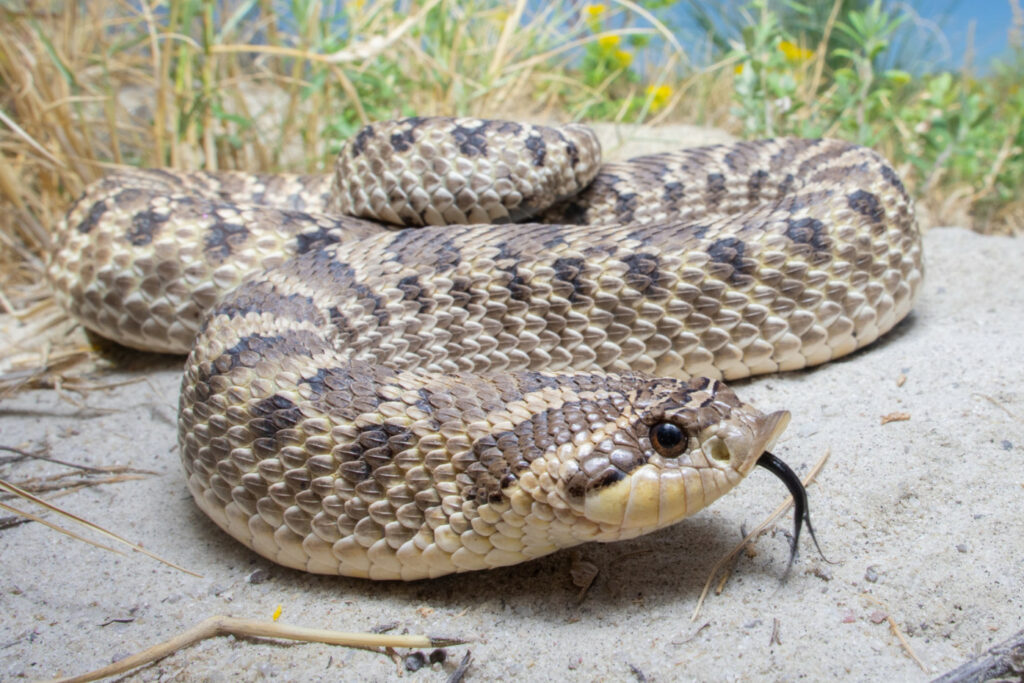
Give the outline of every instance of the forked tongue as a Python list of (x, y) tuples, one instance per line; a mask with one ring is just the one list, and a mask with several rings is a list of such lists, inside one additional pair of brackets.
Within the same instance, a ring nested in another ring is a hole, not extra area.
[(787, 579), (798, 552), (798, 546), (802, 525), (805, 521), (816, 548), (821, 556), (825, 559), (817, 540), (810, 520), (807, 493), (802, 481), (786, 463), (767, 450), (759, 458), (756, 464), (770, 471), (784, 483), (792, 496), (794, 503), (794, 531), (790, 557), (783, 578), (783, 582)]

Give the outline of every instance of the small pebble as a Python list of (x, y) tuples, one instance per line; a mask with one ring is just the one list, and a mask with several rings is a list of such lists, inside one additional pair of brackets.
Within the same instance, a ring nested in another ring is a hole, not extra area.
[(407, 655), (404, 660), (405, 669), (410, 672), (414, 672), (417, 671), (425, 665), (427, 660), (424, 654), (420, 650)]
[(967, 544), (961, 543), (955, 546), (956, 550), (961, 553), (967, 553), (969, 549)]
[(869, 566), (866, 571), (864, 576), (865, 580), (871, 583), (874, 583), (878, 581), (879, 575), (877, 570), (875, 566)]
[(828, 567), (819, 565), (814, 568), (813, 573), (815, 576), (825, 581), (830, 581), (833, 579), (833, 575), (832, 571)]
[(268, 569), (264, 568), (261, 568), (254, 571), (247, 576), (247, 582), (253, 585), (257, 585), (266, 582), (270, 577), (270, 573)]
[(432, 651), (429, 656), (429, 662), (432, 664), (442, 664), (446, 661), (447, 655), (446, 650), (439, 648)]
[(1001, 447), (1003, 451), (1008, 451), (1013, 449), (1013, 443), (1008, 440), (1001, 440)]

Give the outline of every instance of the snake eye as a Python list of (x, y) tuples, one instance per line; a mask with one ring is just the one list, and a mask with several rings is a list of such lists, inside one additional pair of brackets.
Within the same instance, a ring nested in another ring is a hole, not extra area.
[(654, 424), (650, 431), (650, 440), (656, 451), (664, 457), (675, 457), (681, 454), (687, 444), (686, 436), (682, 428), (675, 424), (668, 422)]

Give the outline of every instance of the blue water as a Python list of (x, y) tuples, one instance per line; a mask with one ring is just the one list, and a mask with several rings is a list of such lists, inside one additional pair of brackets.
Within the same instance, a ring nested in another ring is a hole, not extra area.
[[(984, 66), (994, 58), (1005, 54), (1009, 50), (1008, 31), (1012, 23), (1011, 4), (1006, 0), (974, 0), (976, 1), (957, 3), (950, 13), (945, 25), (945, 31), (951, 43), (955, 55), (960, 59), (966, 50), (969, 24), (973, 19), (975, 25), (973, 44), (976, 56), (973, 63)], [(954, 66), (961, 67), (963, 62), (954, 61)], [(937, 3), (918, 3), (924, 6)]]
[[(892, 48), (883, 61), (893, 62), (885, 66), (896, 66), (918, 72), (940, 69), (962, 69), (967, 58), (973, 70), (982, 74), (990, 69), (992, 60), (1011, 56), (1008, 36), (1013, 20), (1010, 0), (883, 0), (883, 6), (892, 9), (904, 8), (910, 17), (899, 29), (892, 42)], [(658, 11), (660, 17), (668, 19), (685, 34), (694, 31), (689, 37), (696, 42), (702, 39), (702, 32), (690, 21), (685, 0)], [(708, 4), (716, 15), (726, 17), (735, 13), (748, 4), (748, 0), (718, 0)], [(805, 0), (805, 4), (812, 5), (816, 2), (825, 7), (831, 7), (831, 0)], [(969, 37), (973, 23), (973, 36)]]

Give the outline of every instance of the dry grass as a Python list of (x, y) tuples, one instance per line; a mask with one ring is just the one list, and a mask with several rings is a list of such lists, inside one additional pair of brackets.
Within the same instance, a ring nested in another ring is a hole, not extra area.
[[(87, 3), (54, 2), (54, 10), (0, 8), (0, 151), (0, 196), (7, 209), (0, 214), (0, 310), (21, 315), (47, 300), (43, 264), (51, 227), (86, 184), (121, 164), (186, 168), (313, 171), (325, 168), (340, 140), (370, 120), (412, 114), (460, 114), (566, 118), (566, 95), (580, 96), (563, 75), (570, 49), (608, 34), (653, 34), (666, 29), (656, 24), (595, 34), (556, 5), (524, 22), (525, 0), (511, 5), (460, 0), (430, 0), (415, 4), (411, 14), (395, 12), (390, 2), (346, 3), (348, 32), (334, 34), (318, 20), (324, 10), (315, 2), (297, 3), (295, 20), (276, 15), (269, 1), (217, 4), (194, 0), (163, 5), (102, 0)], [(686, 57), (675, 48), (663, 63), (671, 71)], [(582, 96), (605, 97), (600, 87)], [(261, 20), (247, 18), (258, 9)]]

